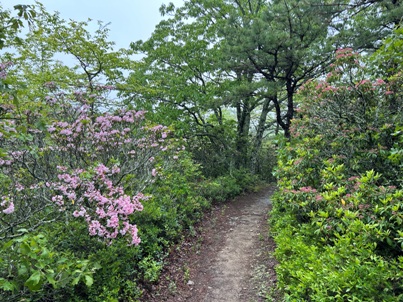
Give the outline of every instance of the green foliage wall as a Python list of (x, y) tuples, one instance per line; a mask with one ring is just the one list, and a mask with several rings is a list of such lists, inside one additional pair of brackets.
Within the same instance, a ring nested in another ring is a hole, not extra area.
[[(283, 143), (279, 151), (277, 176), (279, 189), (275, 196), (271, 221), (277, 246), (276, 256), (280, 263), (277, 269), (280, 287), (284, 290), (287, 301), (400, 301), (403, 297), (403, 246), (402, 242), (403, 208), (402, 168), (400, 154), (402, 147), (402, 104), (401, 74), (399, 70), (389, 70), (389, 75), (378, 78), (380, 70), (363, 61), (352, 49), (341, 49), (336, 54), (336, 61), (325, 79), (308, 82), (300, 93), (300, 104), (297, 118), (293, 120), (291, 141)], [(374, 55), (374, 59), (384, 56), (393, 49), (384, 47)], [(400, 40), (394, 40), (395, 45), (400, 45)]]

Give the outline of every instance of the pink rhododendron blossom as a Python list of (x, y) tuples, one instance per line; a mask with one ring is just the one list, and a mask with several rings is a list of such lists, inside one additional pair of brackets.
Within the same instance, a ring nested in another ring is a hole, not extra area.
[(320, 195), (316, 195), (315, 198), (316, 201), (322, 201), (323, 199), (324, 198)]
[(301, 192), (308, 193), (316, 193), (317, 191), (317, 190), (309, 186), (307, 187), (302, 187), (299, 189)]
[(57, 195), (52, 197), (52, 201), (59, 206), (63, 206), (64, 204), (64, 200), (62, 195)]
[(120, 173), (121, 169), (117, 166), (113, 166), (115, 167), (112, 167), (111, 173), (113, 174), (117, 174)]
[[(103, 164), (99, 164), (93, 168), (92, 172), (81, 169), (74, 170), (69, 173), (58, 174), (58, 178), (60, 182), (52, 184), (54, 189), (60, 193), (51, 198), (57, 205), (61, 206), (65, 204), (64, 199), (71, 202), (66, 206), (81, 207), (73, 212), (73, 217), (84, 217), (88, 224), (89, 234), (93, 236), (97, 235), (108, 240), (115, 238), (119, 234), (123, 233), (131, 236), (130, 242), (135, 243), (140, 241), (137, 237), (131, 237), (138, 233), (131, 231), (133, 227), (128, 220), (130, 215), (137, 211), (141, 211), (143, 208), (141, 201), (147, 199), (140, 193), (132, 197), (124, 194), (123, 187), (114, 185), (110, 177), (116, 174), (120, 173), (120, 168), (116, 166), (109, 168)], [(124, 227), (126, 231), (120, 232)], [(88, 172), (92, 175), (89, 179)], [(90, 209), (94, 206), (94, 210)]]
[(378, 78), (378, 80), (377, 78), (374, 84), (373, 85), (375, 86), (384, 85), (387, 83), (383, 80)]
[(7, 208), (2, 211), (2, 212), (6, 214), (10, 214), (14, 212), (14, 203), (12, 202), (10, 202)]
[(16, 191), (20, 192), (20, 191), (24, 190), (25, 187), (20, 183), (17, 182), (15, 185), (15, 187)]
[[(123, 110), (116, 111), (114, 114), (107, 112), (102, 113), (87, 104), (87, 93), (83, 91), (76, 91), (73, 98), (69, 93), (52, 91), (51, 95), (45, 97), (46, 103), (51, 109), (49, 115), (55, 114), (49, 120), (58, 120), (45, 126), (47, 133), (46, 137), (36, 128), (26, 130), (40, 147), (35, 154), (28, 152), (26, 146), (20, 147), (26, 142), (16, 139), (6, 143), (16, 148), (0, 159), (0, 165), (3, 170), (13, 175), (11, 191), (20, 199), (29, 198), (33, 200), (33, 204), (47, 202), (58, 210), (63, 211), (72, 219), (79, 219), (86, 223), (90, 236), (98, 236), (110, 243), (118, 236), (126, 236), (130, 244), (140, 244), (137, 226), (131, 223), (131, 217), (135, 212), (143, 210), (142, 202), (148, 198), (139, 192), (157, 173), (155, 160), (163, 151), (174, 150), (169, 147), (169, 130), (161, 125), (153, 126), (145, 126), (145, 111)], [(14, 211), (14, 205), (22, 203), (7, 196), (0, 199), (2, 213), (9, 214)], [(2, 140), (12, 132), (18, 132), (14, 121), (0, 121)], [(23, 178), (14, 177), (21, 170), (36, 173), (35, 177)], [(48, 89), (59, 89), (53, 84), (48, 84)], [(138, 176), (138, 181), (130, 182), (130, 178)], [(60, 102), (64, 98), (69, 98), (65, 103)], [(167, 160), (172, 161), (172, 157), (166, 156)]]
[(7, 207), (1, 211), (4, 213), (5, 214), (10, 214), (14, 212), (14, 205), (13, 198), (10, 196), (2, 196), (2, 198), (0, 204), (1, 207)]

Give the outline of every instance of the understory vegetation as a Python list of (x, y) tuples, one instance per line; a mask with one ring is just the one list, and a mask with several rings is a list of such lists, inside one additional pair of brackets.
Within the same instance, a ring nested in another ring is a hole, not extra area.
[(147, 41), (132, 41), (130, 48), (117, 50), (108, 38), (109, 30), (106, 24), (62, 19), (58, 13), (49, 13), (41, 3), (0, 9), (0, 296), (2, 301), (136, 301), (159, 280), (169, 248), (194, 231), (194, 227), (214, 202), (224, 202), (261, 184), (277, 180), (278, 189), (274, 196), (270, 224), (276, 248), (278, 284), (286, 301), (399, 301), (403, 299), (403, 104), (402, 95), (403, 41), (401, 1), (389, 0), (285, 0), (185, 0), (181, 7), (164, 3), (159, 10), (163, 18)]
[[(276, 255), (280, 263), (277, 269), (280, 286), (284, 291), (287, 301), (400, 301), (403, 297), (403, 238), (402, 225), (403, 195), (402, 184), (403, 178), (402, 85), (401, 62), (396, 51), (401, 51), (402, 31), (398, 30), (366, 63), (362, 62), (361, 57), (351, 49), (339, 50), (336, 54), (337, 59), (325, 79), (310, 81), (300, 90), (301, 105), (298, 109), (299, 117), (293, 120), (291, 141), (281, 143), (277, 173), (279, 188), (275, 196), (271, 223), (277, 245)], [(371, 69), (373, 63), (380, 67), (388, 55), (397, 58), (396, 63), (382, 75), (382, 70)]]

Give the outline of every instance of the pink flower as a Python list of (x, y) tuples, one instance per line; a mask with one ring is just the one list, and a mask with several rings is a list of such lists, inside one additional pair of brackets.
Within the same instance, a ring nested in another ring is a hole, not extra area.
[(16, 183), (15, 187), (18, 192), (22, 191), (23, 189), (24, 191), (24, 186), (22, 184), (18, 183)]
[(372, 85), (377, 86), (386, 84), (384, 80), (377, 78), (379, 79), (376, 79), (375, 83)]
[(75, 200), (76, 198), (76, 193), (74, 192), (69, 193), (67, 194), (67, 198), (71, 200)]
[(130, 228), (131, 242), (128, 244), (133, 245), (138, 245), (141, 241), (137, 234), (138, 232), (136, 225), (131, 225)]
[(11, 201), (10, 200), (8, 207), (2, 211), (2, 212), (6, 214), (10, 214), (14, 212), (14, 203)]
[(64, 196), (58, 195), (52, 197), (52, 201), (58, 205), (61, 206), (64, 204), (63, 197)]
[(116, 166), (113, 167), (111, 172), (113, 173), (111, 174), (116, 174), (120, 173), (120, 168)]
[(58, 126), (64, 128), (68, 127), (69, 124), (66, 122), (59, 122), (55, 124)]
[(99, 164), (95, 169), (95, 170), (99, 175), (103, 175), (109, 172), (109, 168), (108, 168), (104, 165), (103, 164)]
[(370, 83), (370, 81), (366, 79), (362, 80), (356, 84), (356, 87), (362, 85), (366, 85), (364, 84)]
[(107, 220), (107, 227), (114, 228), (115, 228), (115, 229), (119, 227), (119, 219), (117, 215), (118, 214), (114, 214), (110, 217), (111, 218)]
[(320, 201), (324, 199), (323, 198), (321, 195), (316, 195), (315, 197), (316, 201)]

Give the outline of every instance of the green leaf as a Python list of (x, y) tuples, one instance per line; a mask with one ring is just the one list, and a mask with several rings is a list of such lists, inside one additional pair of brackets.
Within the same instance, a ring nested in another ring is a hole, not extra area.
[(77, 285), (81, 278), (80, 274), (79, 276), (73, 279), (71, 283), (71, 285)]
[(85, 275), (85, 282), (86, 286), (90, 287), (91, 285), (92, 287), (93, 281), (94, 281), (92, 276), (90, 275)]
[(57, 283), (55, 279), (54, 278), (54, 273), (52, 272), (50, 272), (46, 274), (46, 278), (49, 283), (52, 284), (53, 287), (56, 287)]
[(0, 288), (6, 291), (12, 291), (16, 289), (17, 289), (17, 287), (14, 282), (11, 282), (3, 278), (0, 278)]
[(11, 240), (9, 241), (2, 246), (2, 250), (4, 251), (11, 247), (14, 243), (14, 242), (15, 241)]
[(41, 282), (41, 272), (39, 271), (35, 271), (29, 278), (25, 283), (25, 284), (30, 290), (35, 291), (40, 289), (41, 285), (40, 280)]
[(20, 246), (20, 248), (21, 254), (26, 255), (30, 253), (31, 252), (31, 248), (30, 247), (27, 243), (23, 242), (22, 242)]
[(18, 275), (22, 276), (27, 274), (28, 270), (26, 265), (24, 263), (20, 263), (20, 265), (18, 267)]

